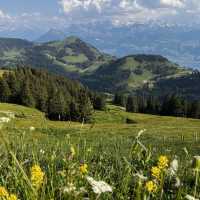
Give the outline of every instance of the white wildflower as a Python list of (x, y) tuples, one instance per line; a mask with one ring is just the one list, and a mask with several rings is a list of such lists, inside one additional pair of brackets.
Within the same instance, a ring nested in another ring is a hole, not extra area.
[(43, 154), (46, 152), (42, 149), (40, 149), (40, 153)]
[(169, 172), (171, 176), (177, 175), (176, 174), (178, 170), (178, 160), (175, 158), (170, 164)]
[(97, 181), (95, 180), (91, 177), (87, 176), (86, 178), (90, 185), (91, 185), (94, 192), (94, 193), (99, 194), (107, 192), (112, 192), (112, 187), (105, 182), (103, 181)]
[(63, 188), (63, 193), (70, 193), (76, 191), (76, 187), (72, 184), (74, 183), (69, 183), (68, 186)]
[(142, 174), (138, 173), (134, 174), (134, 176), (135, 176), (142, 180), (146, 180), (149, 179)]
[(192, 196), (187, 194), (185, 197), (187, 200), (198, 200), (200, 199), (196, 199), (196, 198)]
[(0, 123), (6, 123), (10, 122), (10, 118), (6, 117), (1, 117), (0, 119)]
[(32, 127), (32, 126), (28, 129), (31, 131), (35, 131), (35, 127)]
[(177, 188), (181, 186), (181, 182), (179, 178), (177, 176), (176, 179), (175, 187), (177, 187)]

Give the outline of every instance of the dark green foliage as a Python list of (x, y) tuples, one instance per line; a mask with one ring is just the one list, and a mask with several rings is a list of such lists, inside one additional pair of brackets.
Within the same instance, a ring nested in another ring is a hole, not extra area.
[(0, 101), (3, 102), (9, 102), (9, 99), (11, 95), (11, 92), (7, 82), (3, 79), (1, 79), (0, 82)]
[(98, 94), (94, 94), (92, 100), (93, 105), (94, 109), (98, 110), (102, 110), (102, 111), (106, 109), (106, 97), (103, 95)]
[(116, 93), (113, 100), (113, 104), (119, 106), (125, 107), (126, 105), (126, 97), (121, 93)]
[(126, 111), (129, 112), (138, 112), (138, 108), (139, 104), (138, 105), (137, 97), (129, 96), (127, 100), (126, 107)]
[(178, 95), (168, 95), (164, 97), (157, 97), (141, 95), (136, 96), (132, 96), (130, 95), (127, 100), (126, 107), (126, 111), (129, 112), (153, 114), (157, 115), (170, 116), (183, 117), (200, 118), (200, 101), (190, 101), (181, 97)]
[(63, 77), (50, 74), (45, 71), (27, 68), (18, 68), (4, 74), (4, 75), (0, 80), (0, 98), (1, 102), (7, 102), (19, 104), (24, 105), (30, 107), (34, 107), (46, 113), (47, 117), (53, 120), (62, 120), (89, 121), (93, 108), (90, 98), (90, 92), (80, 84), (76, 81), (72, 81)]
[(35, 107), (36, 103), (31, 91), (30, 86), (29, 80), (25, 80), (25, 81), (22, 86), (20, 93), (20, 101), (22, 105), (30, 107)]

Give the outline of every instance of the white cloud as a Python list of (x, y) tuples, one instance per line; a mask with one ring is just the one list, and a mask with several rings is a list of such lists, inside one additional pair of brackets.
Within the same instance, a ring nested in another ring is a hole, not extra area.
[(160, 1), (161, 5), (166, 6), (180, 8), (184, 8), (185, 6), (185, 0), (162, 0)]
[(60, 2), (59, 2), (63, 8), (64, 12), (67, 13), (71, 12), (77, 9), (81, 9), (88, 10), (91, 8), (95, 8), (98, 12), (101, 12), (103, 7), (111, 2), (111, 0), (60, 0)]
[(1, 20), (10, 19), (11, 18), (8, 14), (4, 13), (1, 9), (0, 11), (0, 18)]

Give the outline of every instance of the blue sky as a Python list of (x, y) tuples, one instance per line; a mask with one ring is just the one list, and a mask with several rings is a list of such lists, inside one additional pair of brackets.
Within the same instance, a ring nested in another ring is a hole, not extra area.
[(162, 21), (172, 23), (184, 23), (188, 24), (200, 22), (200, 0), (0, 0), (0, 28), (5, 29), (17, 27), (17, 28), (24, 27), (28, 28), (33, 27), (36, 29), (46, 30), (52, 28), (61, 28), (72, 23), (87, 23), (93, 21), (99, 21), (106, 20), (111, 22), (115, 25), (125, 25), (137, 22)]
[(0, 0), (0, 9), (4, 11), (6, 14), (6, 12), (13, 15), (16, 15), (27, 12), (31, 13), (38, 12), (51, 15), (55, 15), (57, 14), (59, 9), (59, 5), (57, 0)]

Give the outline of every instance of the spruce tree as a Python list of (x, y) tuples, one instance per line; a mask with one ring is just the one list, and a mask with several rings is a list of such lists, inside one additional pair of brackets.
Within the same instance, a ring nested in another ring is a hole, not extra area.
[(23, 85), (22, 88), (20, 95), (21, 103), (22, 105), (30, 107), (35, 107), (35, 103), (36, 103), (34, 98), (31, 92), (30, 87), (29, 80), (26, 80)]
[(0, 82), (0, 101), (3, 102), (9, 102), (10, 96), (11, 96), (11, 92), (9, 87), (5, 79), (1, 79)]

